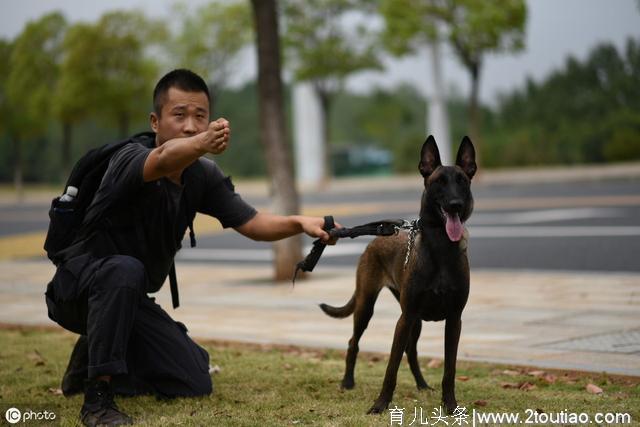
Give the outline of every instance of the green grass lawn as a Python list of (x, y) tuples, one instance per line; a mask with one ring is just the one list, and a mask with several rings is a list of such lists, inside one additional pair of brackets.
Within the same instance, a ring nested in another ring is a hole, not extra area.
[[(386, 365), (386, 355), (361, 353), (356, 370), (356, 388), (350, 391), (341, 391), (339, 386), (344, 366), (344, 355), (342, 351), (218, 343), (204, 343), (211, 355), (212, 363), (222, 368), (214, 377), (215, 393), (208, 397), (159, 401), (153, 397), (117, 398), (118, 405), (141, 425), (238, 426), (328, 425), (345, 426), (390, 426), (392, 421), (389, 411), (381, 416), (364, 415), (380, 389)], [(619, 377), (610, 375), (527, 369), (479, 363), (460, 362), (458, 366), (457, 401), (469, 411), (520, 413), (523, 420), (527, 415), (526, 409), (542, 411), (548, 415), (562, 411), (589, 414), (592, 418), (598, 412), (630, 413), (634, 426), (640, 418), (640, 378)], [(65, 426), (78, 425), (77, 417), (82, 400), (80, 396), (66, 398), (56, 393), (76, 336), (67, 333), (40, 329), (0, 328), (0, 418), (3, 423), (5, 410), (11, 406), (24, 409), (32, 407), (34, 411), (55, 411), (59, 423)], [(391, 407), (404, 408), (403, 425), (409, 425), (417, 412), (423, 411), (422, 420), (434, 425), (433, 411), (439, 404), (442, 367), (428, 367), (429, 360), (421, 360), (424, 376), (436, 391), (418, 391), (405, 361), (400, 367), (397, 387)], [(585, 389), (591, 383), (601, 388), (603, 393), (594, 395)], [(455, 418), (448, 417), (449, 425), (454, 425)], [(42, 425), (42, 423), (26, 423), (17, 425)], [(420, 417), (412, 425), (420, 425)]]

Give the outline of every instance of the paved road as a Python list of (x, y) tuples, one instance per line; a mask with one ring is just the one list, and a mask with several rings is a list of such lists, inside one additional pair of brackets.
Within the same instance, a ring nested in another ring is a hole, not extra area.
[[(471, 234), (470, 257), (473, 268), (508, 269), (606, 271), (637, 272), (640, 268), (637, 256), (640, 251), (640, 179), (520, 185), (486, 185), (474, 183), (476, 209), (468, 225)], [(309, 212), (320, 215), (332, 212), (343, 225), (350, 226), (385, 218), (414, 218), (417, 214), (421, 191), (418, 179), (415, 185), (406, 185), (391, 190), (375, 191), (365, 186), (359, 188), (304, 195), (303, 204)], [(182, 261), (209, 261), (219, 263), (270, 263), (270, 244), (252, 242), (232, 231), (220, 233), (214, 229), (197, 229), (198, 248), (181, 250), (180, 257)], [(12, 236), (31, 235), (37, 244), (41, 245), (38, 233), (44, 233), (47, 225), (47, 205), (45, 200), (20, 205), (5, 203), (0, 205), (0, 241)], [(327, 249), (320, 265), (335, 266), (353, 266), (369, 240), (365, 237), (354, 240), (344, 240), (334, 247)], [(256, 206), (264, 207), (269, 204), (265, 197), (251, 195), (246, 198)]]
[[(640, 263), (637, 256), (640, 251), (640, 182), (636, 181), (595, 182), (509, 186), (476, 186), (474, 190), (476, 205), (474, 214), (468, 224), (471, 236), (470, 257), (473, 268), (510, 269), (604, 271), (640, 271)], [(304, 199), (306, 205), (324, 207), (329, 214), (335, 206), (342, 214), (336, 216), (346, 227), (384, 218), (414, 218), (419, 206), (420, 189), (385, 193), (368, 192), (309, 196)], [(208, 260), (214, 262), (270, 262), (269, 244), (251, 242), (231, 231), (213, 236), (200, 237), (197, 250), (184, 249), (181, 256), (183, 260)], [(354, 265), (369, 239), (363, 238), (342, 241), (336, 246), (327, 249), (321, 262), (325, 265)], [(252, 201), (259, 204), (265, 201), (257, 199)]]

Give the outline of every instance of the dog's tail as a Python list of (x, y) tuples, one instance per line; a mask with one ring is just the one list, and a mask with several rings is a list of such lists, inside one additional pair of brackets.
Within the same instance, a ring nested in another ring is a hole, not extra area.
[(356, 299), (354, 294), (351, 299), (347, 303), (347, 304), (341, 307), (334, 307), (323, 303), (319, 305), (322, 310), (328, 315), (335, 318), (344, 318), (350, 315), (354, 312)]

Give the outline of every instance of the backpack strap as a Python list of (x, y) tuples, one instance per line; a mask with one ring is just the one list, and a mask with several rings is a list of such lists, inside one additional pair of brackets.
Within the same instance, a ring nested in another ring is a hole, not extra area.
[(190, 243), (190, 247), (196, 247), (196, 241), (193, 222), (197, 211), (197, 205), (196, 201), (201, 199), (203, 192), (204, 171), (204, 169), (199, 160), (186, 169), (183, 176), (189, 176), (189, 186), (191, 189), (193, 196), (189, 197), (189, 192), (185, 189), (182, 198), (184, 205), (183, 207), (188, 216), (189, 221), (188, 224)]
[[(169, 273), (170, 288), (172, 299), (172, 304), (174, 309), (179, 308), (179, 294), (178, 290), (177, 277), (175, 265), (175, 259), (170, 268)], [(190, 247), (196, 247), (196, 241), (193, 222), (193, 218), (189, 217), (188, 230), (189, 228)], [(187, 199), (187, 195), (186, 190), (182, 198), (184, 204), (184, 208), (187, 215), (191, 215), (190, 214), (189, 210), (191, 206)], [(192, 181), (191, 185), (200, 185), (198, 183), (199, 181), (197, 179)]]
[(193, 225), (193, 219), (191, 222), (190, 220), (189, 227), (190, 247), (192, 248), (196, 246), (196, 240)]
[[(179, 294), (178, 290), (177, 277), (175, 265), (175, 259), (170, 268), (169, 274), (170, 288), (173, 308), (176, 309), (179, 307)], [(190, 221), (189, 226), (190, 246), (195, 248), (196, 244), (195, 234), (193, 228), (193, 221)]]
[(175, 309), (179, 307), (179, 296), (177, 284), (177, 277), (176, 275), (175, 260), (170, 267), (169, 275), (170, 287), (173, 308)]

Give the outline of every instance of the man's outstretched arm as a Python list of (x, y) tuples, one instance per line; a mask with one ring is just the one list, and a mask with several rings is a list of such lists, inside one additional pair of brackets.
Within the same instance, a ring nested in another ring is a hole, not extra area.
[[(323, 230), (324, 224), (324, 218), (298, 215), (284, 216), (265, 213), (257, 213), (253, 218), (244, 224), (234, 229), (251, 240), (264, 241), (274, 241), (289, 237), (303, 232), (312, 237), (321, 239), (330, 244), (336, 243), (332, 240), (327, 232)], [(337, 223), (336, 226), (341, 227)]]
[(176, 138), (169, 140), (152, 150), (149, 154), (144, 164), (143, 177), (145, 182), (153, 181), (162, 177), (171, 175), (184, 169), (200, 157), (207, 153), (218, 154), (222, 153), (227, 147), (229, 139), (229, 124), (227, 120), (223, 119), (219, 119), (210, 123), (207, 130), (198, 134), (187, 137)]

